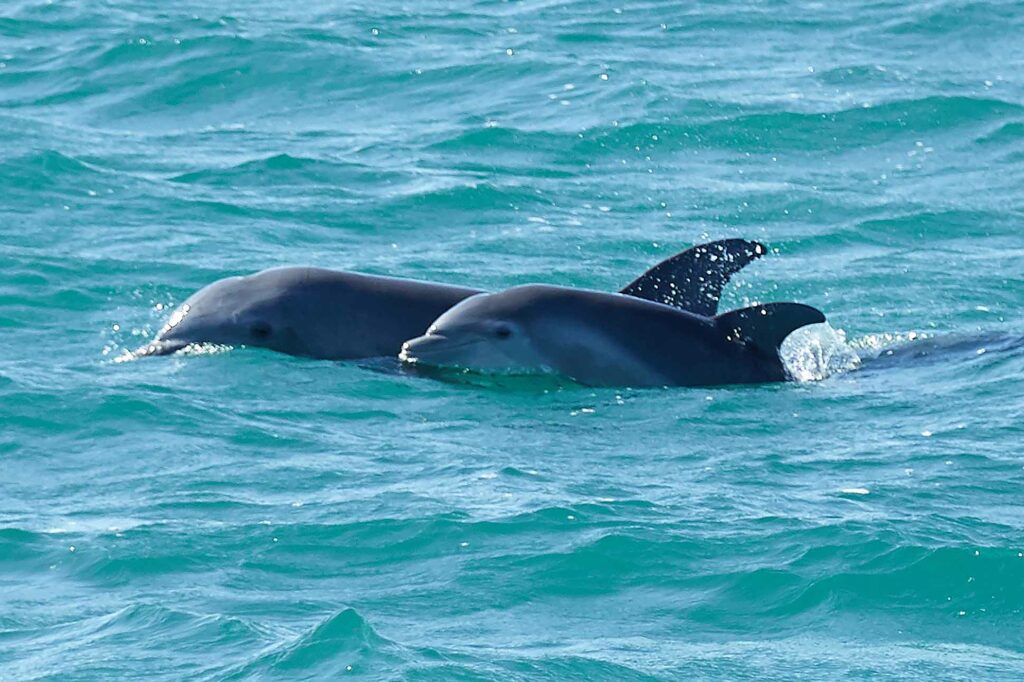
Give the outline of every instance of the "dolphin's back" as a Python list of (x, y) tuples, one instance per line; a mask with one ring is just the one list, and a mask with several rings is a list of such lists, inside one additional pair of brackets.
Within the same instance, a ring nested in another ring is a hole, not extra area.
[(404, 341), (423, 333), (433, 320), (457, 303), (480, 292), (476, 289), (412, 280), (350, 272), (303, 268), (306, 272), (302, 284), (294, 284), (289, 288), (290, 296), (305, 317), (309, 327), (314, 327), (319, 319), (325, 326), (324, 333), (315, 335), (306, 354), (326, 359), (347, 359), (397, 355)]
[(529, 305), (531, 324), (544, 336), (556, 334), (564, 350), (559, 356), (562, 372), (583, 383), (598, 385), (668, 385), (691, 386), (754, 383), (785, 380), (786, 373), (778, 352), (778, 344), (793, 330), (803, 325), (824, 321), (824, 316), (813, 308), (793, 303), (777, 303), (734, 311), (715, 317), (706, 317), (653, 302), (618, 294), (535, 285), (514, 293), (519, 305)]

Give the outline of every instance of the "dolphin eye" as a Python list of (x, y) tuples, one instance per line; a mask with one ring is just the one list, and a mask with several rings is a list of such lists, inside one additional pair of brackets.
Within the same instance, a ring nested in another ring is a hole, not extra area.
[(510, 326), (504, 324), (500, 324), (495, 329), (495, 334), (498, 338), (503, 339), (509, 338), (512, 334), (512, 330)]
[(271, 325), (264, 322), (257, 322), (250, 326), (250, 334), (257, 339), (265, 339), (271, 336), (273, 330), (272, 329)]

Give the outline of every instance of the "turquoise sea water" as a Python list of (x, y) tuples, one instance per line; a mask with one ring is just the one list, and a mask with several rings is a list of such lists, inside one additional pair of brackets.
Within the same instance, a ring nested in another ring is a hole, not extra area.
[[(879, 679), (1021, 679), (1024, 675), (1024, 313), (1024, 5), (1018, 2), (496, 2), (342, 3), (5, 0), (0, 21), (0, 679), (389, 679), (402, 680)], [(543, 382), (456, 384), (254, 350), (115, 362), (156, 332), (172, 307), (211, 280), (282, 264), (312, 264), (497, 289), (537, 281), (614, 290), (659, 259), (702, 240), (736, 236), (760, 239), (779, 251), (737, 276), (727, 305), (786, 298), (821, 307), (863, 361), (856, 371), (824, 371), (834, 347), (803, 346), (800, 384), (715, 389), (601, 390)]]

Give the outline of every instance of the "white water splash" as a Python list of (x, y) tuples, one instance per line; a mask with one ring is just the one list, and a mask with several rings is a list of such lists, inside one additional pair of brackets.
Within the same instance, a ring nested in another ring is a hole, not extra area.
[(846, 342), (846, 336), (843, 331), (834, 329), (827, 323), (810, 325), (797, 330), (787, 337), (780, 348), (780, 355), (787, 372), (794, 381), (801, 382), (819, 381), (838, 373), (854, 370), (860, 366), (861, 359), (857, 352)]

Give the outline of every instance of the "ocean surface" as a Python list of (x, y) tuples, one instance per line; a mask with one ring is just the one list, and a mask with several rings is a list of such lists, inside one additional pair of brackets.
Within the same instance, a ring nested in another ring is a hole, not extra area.
[[(0, 11), (0, 679), (191, 679), (543, 680), (1024, 679), (1024, 3), (950, 0), (849, 2), (489, 1), (392, 3), (4, 0)], [(812, 330), (786, 343), (795, 383), (706, 389), (593, 389), (553, 380), (441, 382), (366, 363), (319, 362), (250, 349), (119, 362), (154, 335), (177, 304), (214, 279), (285, 264), (306, 264), (497, 289), (534, 281), (615, 291), (656, 261), (700, 241), (728, 237), (761, 239), (773, 252), (735, 277), (722, 307), (772, 300), (801, 300), (825, 311), (834, 330)]]

